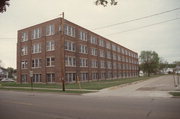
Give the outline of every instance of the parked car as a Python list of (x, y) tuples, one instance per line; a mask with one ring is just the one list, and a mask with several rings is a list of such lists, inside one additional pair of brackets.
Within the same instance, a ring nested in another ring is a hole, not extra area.
[(4, 78), (0, 81), (3, 82), (14, 82), (16, 81), (10, 78)]

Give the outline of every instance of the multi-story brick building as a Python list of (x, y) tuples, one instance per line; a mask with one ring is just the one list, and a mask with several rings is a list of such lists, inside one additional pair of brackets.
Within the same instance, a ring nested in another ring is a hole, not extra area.
[(124, 78), (130, 77), (134, 77), (138, 76), (138, 54), (128, 49), (97, 34), (66, 20), (62, 18), (59, 18), (26, 28), (18, 31), (17, 56), (17, 62), (18, 82), (31, 82), (30, 71), (34, 72), (33, 73), (33, 82), (41, 82), (45, 83), (54, 82), (60, 82), (63, 78), (67, 82), (73, 82), (77, 80), (83, 81), (94, 80)]

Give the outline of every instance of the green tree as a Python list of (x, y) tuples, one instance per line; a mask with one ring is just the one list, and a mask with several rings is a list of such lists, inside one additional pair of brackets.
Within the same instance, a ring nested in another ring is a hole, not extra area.
[(155, 51), (141, 51), (140, 58), (139, 56), (140, 60), (140, 69), (144, 71), (143, 72), (147, 73), (148, 75), (149, 77), (151, 73), (156, 73), (158, 71), (159, 63), (159, 59), (160, 59), (158, 55)]
[(8, 78), (14, 78), (13, 74), (17, 72), (16, 71), (14, 68), (10, 67), (7, 68), (8, 74)]
[(0, 3), (0, 12), (2, 13), (6, 11), (6, 6), (7, 6), (11, 5), (9, 3), (10, 0), (1, 0)]
[(117, 5), (117, 1), (115, 0), (96, 0), (95, 4), (97, 5), (101, 5), (105, 7), (109, 4), (112, 5)]

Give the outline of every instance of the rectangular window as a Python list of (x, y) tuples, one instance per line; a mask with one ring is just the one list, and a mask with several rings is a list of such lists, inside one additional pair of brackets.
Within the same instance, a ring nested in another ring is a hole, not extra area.
[(65, 41), (65, 46), (64, 44), (65, 50), (71, 51), (75, 51), (76, 49), (75, 43), (70, 41)]
[(98, 79), (98, 73), (94, 72), (92, 74), (92, 79), (94, 80)]
[(107, 58), (110, 59), (111, 59), (111, 52), (109, 51), (107, 51)]
[(91, 48), (91, 55), (97, 56), (98, 54), (97, 49), (95, 48)]
[(22, 39), (21, 40), (22, 42), (27, 41), (28, 41), (28, 32), (23, 32), (22, 35)]
[(23, 83), (27, 82), (27, 74), (22, 74), (21, 77), (22, 84)]
[(105, 68), (105, 61), (100, 61), (100, 68)]
[(116, 51), (116, 45), (112, 44), (112, 50), (115, 51)]
[(113, 60), (116, 60), (117, 59), (116, 54), (113, 54)]
[(80, 40), (87, 41), (87, 33), (86, 32), (80, 31)]
[(120, 53), (121, 51), (120, 47), (117, 47), (117, 52)]
[(86, 45), (80, 45), (80, 53), (87, 54), (88, 53), (88, 49)]
[(55, 82), (55, 73), (47, 73), (46, 76), (47, 82)]
[(91, 67), (94, 68), (98, 68), (98, 61), (94, 59), (92, 59), (91, 62)]
[(105, 57), (105, 54), (103, 50), (99, 50), (100, 56), (101, 57)]
[(111, 46), (109, 42), (106, 42), (106, 47), (107, 49), (111, 49)]
[(42, 60), (40, 59), (33, 59), (32, 62), (32, 68), (40, 68), (42, 63)]
[(28, 62), (26, 61), (21, 61), (21, 69), (27, 69), (28, 65)]
[(76, 81), (76, 73), (66, 73), (65, 75), (66, 79), (68, 82), (72, 82)]
[(66, 56), (65, 59), (65, 66), (71, 67), (75, 67), (76, 65), (76, 58), (72, 56)]
[(47, 51), (51, 51), (55, 50), (55, 44), (54, 40), (50, 40), (52, 41), (46, 41), (46, 49)]
[(38, 82), (37, 83), (40, 82), (41, 82), (41, 74), (33, 74), (33, 82), (36, 82), (34, 83)]
[(41, 33), (40, 28), (37, 28), (33, 30), (32, 33), (32, 39), (36, 39), (41, 37)]
[(109, 61), (107, 61), (107, 67), (108, 69), (112, 69), (112, 63)]
[(102, 78), (100, 79), (105, 79), (106, 72), (105, 74), (105, 72), (101, 72), (100, 77)]
[(121, 57), (118, 55), (117, 59), (118, 57), (118, 61), (121, 61)]
[(115, 61), (113, 64), (113, 69), (117, 69), (117, 63)]
[(46, 58), (46, 66), (49, 67), (53, 67), (55, 64), (55, 58), (53, 57), (50, 57)]
[(21, 55), (23, 56), (24, 55), (28, 55), (28, 47), (26, 46), (22, 46), (21, 51)]
[(64, 34), (69, 35), (67, 36), (75, 37), (75, 28), (71, 26), (67, 25), (64, 25)]
[(91, 36), (90, 38), (90, 42), (93, 44), (97, 44), (97, 38), (95, 36)]
[(99, 40), (99, 46), (104, 47), (105, 45), (104, 40)]
[(46, 26), (46, 36), (54, 35), (55, 33), (55, 29), (53, 24)]
[(88, 73), (80, 73), (80, 77), (81, 81), (84, 81), (88, 80)]
[(41, 44), (39, 43), (35, 44), (33, 44), (32, 47), (32, 52), (33, 54), (37, 53), (41, 53)]
[(80, 67), (88, 67), (88, 59), (86, 58), (80, 58)]

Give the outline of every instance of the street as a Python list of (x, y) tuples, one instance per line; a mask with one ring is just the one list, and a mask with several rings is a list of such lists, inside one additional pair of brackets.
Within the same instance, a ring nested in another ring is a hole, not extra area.
[[(115, 92), (113, 95), (107, 95), (98, 96), (94, 94), (84, 95), (70, 95), (54, 93), (48, 93), (28, 92), (6, 91), (0, 90), (0, 118), (3, 119), (147, 119), (179, 119), (180, 115), (179, 110), (180, 112), (180, 98), (176, 98), (161, 96), (163, 97), (157, 96), (129, 96), (129, 92), (127, 96), (123, 95), (119, 96), (115, 96)], [(143, 86), (138, 88), (138, 90), (145, 90), (140, 88), (151, 85), (154, 80), (149, 79), (149, 84), (145, 81)], [(115, 89), (119, 90), (124, 88), (123, 87), (118, 88)], [(133, 85), (141, 84), (142, 82)], [(124, 86), (125, 88), (129, 86)]]

